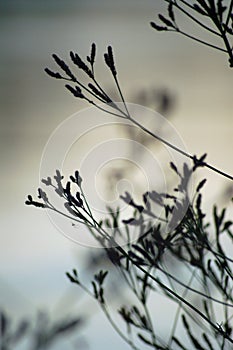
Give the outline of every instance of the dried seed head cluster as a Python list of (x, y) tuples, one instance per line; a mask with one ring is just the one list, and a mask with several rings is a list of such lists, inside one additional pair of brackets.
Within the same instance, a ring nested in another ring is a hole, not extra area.
[[(233, 26), (233, 6), (232, 1), (228, 3), (221, 0), (217, 1), (213, 0), (198, 0), (190, 2), (183, 0), (164, 0), (164, 2), (168, 3), (167, 13), (167, 17), (162, 14), (157, 15), (159, 19), (162, 23), (162, 25), (152, 22), (150, 23), (153, 28), (158, 31), (165, 31), (176, 32), (193, 40), (228, 54), (229, 66), (233, 68), (233, 48), (232, 44)], [(220, 46), (218, 46), (195, 36), (184, 30), (178, 25), (175, 19), (175, 12), (182, 15), (188, 19), (198, 27), (210, 33), (219, 39)], [(221, 45), (222, 42), (223, 48)]]

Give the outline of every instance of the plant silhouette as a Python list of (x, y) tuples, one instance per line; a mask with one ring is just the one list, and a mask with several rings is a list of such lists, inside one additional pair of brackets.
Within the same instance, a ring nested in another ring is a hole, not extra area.
[[(54, 211), (75, 223), (86, 225), (91, 234), (102, 247), (108, 260), (124, 281), (131, 300), (127, 305), (121, 305), (115, 313), (111, 311), (107, 285), (110, 274), (115, 274), (114, 270), (95, 272), (90, 287), (86, 286), (76, 269), (66, 273), (70, 282), (82, 289), (99, 304), (102, 310), (117, 333), (133, 349), (141, 349), (147, 346), (152, 349), (170, 350), (174, 349), (223, 350), (232, 348), (233, 273), (232, 268), (233, 259), (226, 254), (223, 239), (231, 248), (233, 242), (232, 221), (227, 218), (227, 210), (213, 206), (212, 217), (208, 220), (202, 206), (202, 190), (208, 179), (204, 179), (197, 184), (195, 194), (190, 198), (188, 187), (194, 172), (204, 167), (232, 181), (233, 176), (208, 163), (206, 154), (199, 156), (189, 154), (143, 126), (130, 113), (118, 79), (118, 74), (112, 47), (109, 45), (104, 55), (104, 62), (112, 77), (122, 106), (114, 102), (95, 75), (96, 46), (93, 42), (89, 56), (84, 61), (78, 53), (70, 52), (71, 63), (90, 80), (86, 83), (76, 76), (68, 64), (54, 53), (53, 58), (61, 71), (55, 72), (48, 68), (44, 69), (49, 76), (66, 82), (65, 88), (76, 98), (84, 100), (91, 105), (107, 114), (127, 120), (147, 134), (171, 148), (191, 161), (191, 165), (184, 163), (182, 168), (171, 162), (170, 167), (176, 181), (176, 186), (171, 193), (162, 192), (155, 190), (142, 193), (142, 204), (137, 202), (127, 191), (120, 197), (132, 211), (131, 217), (122, 219), (119, 212), (109, 208), (109, 216), (98, 221), (94, 216), (83, 189), (83, 179), (77, 169), (67, 180), (58, 168), (55, 175), (42, 180), (43, 185), (54, 190), (64, 205), (64, 211), (58, 208), (50, 200), (44, 189), (38, 188), (38, 200), (29, 195), (25, 204)], [(233, 13), (233, 0), (226, 4), (222, 1), (206, 0), (198, 0), (191, 3), (186, 1), (164, 0), (168, 5), (168, 18), (160, 13), (159, 18), (163, 25), (152, 22), (152, 27), (159, 31), (171, 31), (181, 34), (227, 54), (229, 59), (229, 66), (233, 66), (232, 48), (229, 39), (232, 34)], [(170, 303), (178, 305), (172, 326), (166, 338), (159, 331), (160, 315), (155, 312), (151, 306), (158, 295), (163, 295)], [(219, 38), (226, 48), (219, 47), (195, 37), (180, 29), (176, 21), (175, 11), (179, 11), (191, 21)], [(208, 18), (216, 28), (212, 29), (198, 18)], [(121, 246), (117, 243), (119, 237), (125, 237), (125, 245)], [(131, 237), (131, 228), (137, 231), (136, 239)], [(183, 336), (177, 330), (182, 324)], [(179, 213), (183, 213), (181, 221)], [(155, 203), (158, 211), (154, 210)]]

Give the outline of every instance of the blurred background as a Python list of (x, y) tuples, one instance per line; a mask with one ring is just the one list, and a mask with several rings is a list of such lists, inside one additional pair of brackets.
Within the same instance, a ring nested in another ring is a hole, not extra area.
[[(126, 345), (116, 335), (94, 302), (90, 302), (78, 289), (71, 286), (64, 273), (76, 266), (82, 271), (88, 270), (90, 249), (73, 243), (56, 230), (44, 212), (24, 205), (25, 198), (30, 193), (35, 195), (39, 182), (39, 170), (42, 153), (48, 139), (57, 126), (68, 117), (87, 105), (80, 100), (76, 100), (63, 89), (63, 84), (48, 77), (43, 71), (45, 67), (55, 68), (50, 55), (56, 53), (63, 58), (68, 58), (71, 49), (85, 58), (93, 41), (98, 45), (98, 74), (107, 89), (113, 89), (112, 80), (103, 68), (102, 55), (109, 44), (113, 46), (121, 84), (127, 101), (147, 104), (168, 116), (191, 154), (201, 155), (207, 151), (209, 163), (229, 173), (233, 174), (232, 151), (233, 110), (232, 93), (233, 76), (225, 55), (197, 44), (175, 34), (155, 32), (149, 24), (163, 8), (162, 1), (147, 0), (143, 1), (71, 0), (0, 0), (0, 54), (1, 182), (0, 286), (0, 306), (15, 322), (22, 318), (34, 319), (39, 310), (48, 312), (52, 320), (67, 316), (71, 312), (75, 315), (88, 314), (87, 326), (80, 329), (78, 334), (53, 345), (52, 349), (104, 349), (127, 349)], [(206, 195), (205, 204), (207, 211), (210, 205), (217, 202), (232, 209), (229, 180), (203, 169), (199, 177), (209, 176), (205, 191)], [(26, 344), (22, 344), (20, 349), (27, 349)], [(169, 99), (164, 102), (164, 95)]]

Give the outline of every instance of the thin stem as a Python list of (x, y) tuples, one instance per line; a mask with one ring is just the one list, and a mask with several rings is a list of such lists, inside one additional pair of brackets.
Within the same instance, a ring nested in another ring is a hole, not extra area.
[[(122, 339), (132, 347), (132, 349), (136, 350), (140, 350), (140, 349), (136, 347), (130, 339), (128, 339), (118, 327), (113, 320), (110, 315), (105, 304), (101, 303), (100, 304), (101, 308), (112, 326)], [(91, 297), (96, 300), (96, 299), (86, 286), (84, 285), (79, 281), (78, 285)]]
[[(185, 4), (185, 5), (193, 10), (194, 10), (193, 6), (185, 1), (186, 0), (180, 0), (181, 3)], [(168, 1), (170, 0), (166, 0), (164, 1)]]
[(181, 34), (191, 39), (204, 45), (220, 51), (223, 52), (228, 53), (228, 51), (215, 45), (209, 43), (194, 36), (184, 32), (179, 29), (177, 29), (176, 32)]
[(97, 81), (94, 76), (93, 74), (93, 80), (92, 78), (93, 81), (99, 89), (108, 100), (110, 100), (111, 104), (113, 101), (112, 100), (108, 95), (103, 89)]
[[(173, 323), (173, 324), (169, 340), (168, 345), (169, 349), (170, 348), (172, 344), (173, 338), (175, 334), (178, 322), (179, 317), (182, 307), (182, 302), (180, 301), (178, 305), (178, 306)], [(190, 286), (192, 282), (195, 275), (195, 270), (193, 270), (191, 277), (187, 285), (188, 286)], [(188, 288), (186, 288), (183, 293), (182, 296), (184, 298), (185, 298), (188, 292)]]
[[(117, 117), (124, 119), (125, 119), (127, 118), (119, 114), (115, 113), (103, 108), (104, 107), (101, 107), (94, 102), (90, 100), (87, 99), (87, 101), (98, 109), (104, 112)], [(110, 105), (110, 107), (114, 108), (116, 107), (114, 107)]]
[[(149, 323), (150, 327), (150, 332), (153, 345), (155, 348), (156, 350), (156, 337), (155, 335), (153, 323), (151, 318), (150, 315), (146, 302), (146, 297), (144, 301), (142, 298), (142, 296), (139, 296), (137, 291), (135, 286), (133, 290), (136, 296), (140, 301), (142, 305), (143, 309), (144, 307), (145, 314)], [(147, 277), (150, 273), (149, 272), (152, 268), (153, 267), (149, 267), (147, 273)], [(135, 269), (135, 265), (132, 265), (132, 268)]]
[(130, 116), (125, 100), (120, 87), (117, 77), (114, 75), (114, 79), (119, 93), (121, 98), (126, 110), (128, 118), (130, 117)]
[(91, 217), (92, 213), (87, 200), (85, 195), (84, 194), (83, 190), (80, 184), (80, 187), (79, 187), (83, 198), (87, 208), (88, 212)]
[[(145, 132), (153, 137), (158, 140), (167, 145), (168, 147), (173, 149), (178, 152), (184, 156), (193, 160), (195, 159), (194, 156), (193, 156), (179, 148), (175, 146), (169, 142), (165, 140), (159, 136), (147, 129), (142, 125), (134, 119), (131, 117), (129, 117), (129, 120), (140, 128)], [(203, 161), (202, 165), (225, 177), (231, 179), (229, 180), (233, 180), (233, 176), (230, 175), (207, 163)]]
[(151, 317), (147, 306), (146, 303), (143, 303), (143, 307), (144, 307), (145, 314), (149, 323), (151, 331), (150, 332), (153, 345), (156, 350), (156, 337), (155, 335), (153, 323)]
[(224, 256), (221, 254), (212, 249), (212, 247), (209, 247), (211, 252), (213, 253), (213, 255), (221, 258), (227, 260), (232, 263), (233, 261), (233, 259), (229, 258), (229, 257), (224, 255)]
[(119, 328), (113, 320), (110, 315), (105, 304), (102, 304), (100, 305), (104, 313), (112, 326), (122, 339), (132, 347), (132, 349), (136, 350), (140, 350), (131, 340), (127, 338), (124, 334)]
[[(137, 297), (138, 297), (138, 292), (136, 286), (136, 284), (134, 279), (133, 272), (132, 274), (130, 270), (129, 269), (128, 273), (130, 277), (131, 283), (132, 284), (131, 287), (132, 290)], [(131, 267), (134, 268), (134, 265)]]
[[(217, 36), (221, 36), (221, 34), (220, 34), (211, 28), (207, 26), (198, 20), (188, 12), (179, 5), (178, 3), (174, 2), (174, 6), (182, 12), (189, 18), (196, 23), (201, 27), (208, 31)], [(170, 0), (164, 0), (169, 3), (170, 3)], [(191, 6), (188, 7), (190, 7), (194, 10), (195, 9)], [(184, 0), (185, 5), (187, 5), (185, 1)]]
[(226, 33), (226, 29), (229, 23), (230, 18), (232, 13), (233, 7), (233, 0), (231, 0), (231, 3), (230, 3), (228, 12), (227, 17), (225, 24), (224, 33)]
[(222, 305), (228, 306), (229, 307), (233, 307), (233, 305), (228, 303), (226, 303), (222, 301), (212, 297), (187, 285), (180, 280), (178, 278), (161, 268), (160, 266), (156, 265), (157, 268), (164, 274), (172, 279), (180, 285), (184, 287), (190, 291), (197, 294), (202, 296), (203, 297), (211, 300)]
[[(100, 102), (105, 103), (105, 101), (98, 96), (91, 91), (93, 90), (88, 89), (86, 86), (76, 79), (74, 80), (76, 81), (72, 80), (71, 81), (76, 83), (77, 84), (83, 89), (91, 95), (100, 101)], [(88, 98), (85, 97), (85, 99), (89, 102)]]
[[(62, 215), (67, 218), (72, 219), (70, 220), (75, 221), (79, 223), (84, 224), (86, 225), (86, 221), (84, 222), (73, 217), (64, 213), (65, 212), (60, 211), (54, 207), (49, 207), (47, 208), (57, 213)], [(87, 219), (87, 226), (90, 225), (88, 226), (92, 227), (92, 225)]]
[[(184, 304), (188, 306), (191, 309), (203, 319), (212, 326), (212, 328), (216, 330), (219, 333), (220, 330), (211, 320), (192, 304), (185, 300), (183, 297), (176, 293), (168, 287), (157, 278), (153, 276), (150, 275), (150, 278), (158, 284), (162, 289), (167, 291), (167, 292), (175, 297), (177, 303), (179, 303), (178, 299), (179, 300)], [(146, 271), (143, 267), (134, 262), (141, 271), (145, 273)], [(225, 335), (226, 338), (232, 343), (233, 343), (233, 340), (227, 335)]]
[[(210, 15), (210, 18), (219, 31), (223, 41), (227, 50), (227, 52), (230, 58), (231, 63), (230, 64), (231, 67), (233, 64), (233, 56), (232, 49), (227, 37), (226, 32), (226, 27), (227, 25), (223, 28), (223, 26), (222, 22), (221, 22), (216, 14), (212, 14), (214, 15)], [(233, 0), (232, 0), (229, 9), (228, 16), (232, 15), (231, 14), (233, 4), (232, 2)], [(228, 23), (229, 19), (228, 19), (227, 23)]]
[(128, 279), (125, 272), (122, 268), (119, 267), (119, 269), (130, 289), (134, 292), (135, 295), (137, 295), (137, 292), (135, 284), (132, 277), (130, 273), (128, 272), (130, 278)]
[[(176, 1), (172, 4), (181, 11), (189, 18), (195, 22), (201, 27), (214, 34), (222, 38), (223, 41), (226, 48), (226, 50), (202, 40), (189, 34), (184, 32), (177, 27), (176, 26), (175, 30), (169, 30), (171, 31), (175, 31), (193, 40), (210, 47), (223, 52), (228, 53), (230, 60), (230, 66), (233, 66), (233, 51), (230, 44), (226, 34), (227, 28), (231, 15), (233, 7), (233, 0), (231, 0), (231, 2), (229, 6), (227, 17), (224, 27), (222, 23), (218, 19), (217, 15), (213, 14), (208, 14), (208, 16), (212, 21), (216, 27), (218, 29), (219, 33), (205, 25), (194, 17), (188, 12), (184, 9), (176, 2)], [(195, 8), (184, 0), (180, 0), (183, 4), (187, 6), (193, 10), (195, 10)], [(166, 0), (164, 1), (170, 3), (170, 0)]]
[[(122, 273), (125, 280), (130, 288), (134, 294), (138, 299), (141, 303), (144, 309), (145, 313), (145, 314), (150, 325), (151, 330), (150, 332), (153, 345), (155, 348), (156, 350), (156, 339), (154, 330), (153, 325), (153, 323), (151, 319), (150, 314), (147, 307), (146, 302), (143, 302), (137, 291), (134, 279), (132, 275), (130, 269), (128, 272), (131, 282), (131, 284), (125, 274), (125, 271), (121, 268), (120, 267), (120, 272)], [(135, 268), (134, 264), (133, 266), (132, 264), (132, 268)], [(151, 269), (150, 267), (149, 269)]]
[(231, 67), (233, 64), (233, 52), (227, 37), (226, 33), (222, 27), (221, 27), (220, 31), (222, 35), (222, 38), (223, 40), (228, 53), (231, 61)]
[[(107, 99), (107, 103), (112, 107), (110, 108), (114, 108), (120, 112), (127, 117), (127, 115), (125, 115), (125, 114), (114, 102), (104, 90), (94, 77), (93, 76), (93, 81), (103, 94)], [(106, 103), (106, 101), (103, 102)]]
[(166, 264), (162, 264), (164, 265), (165, 273), (166, 276), (170, 286), (175, 292), (176, 290), (176, 289), (174, 285), (173, 286), (172, 278), (168, 275), (170, 274), (166, 274), (166, 271), (168, 271), (165, 265)]
[(132, 123), (136, 125), (145, 132), (154, 138), (160, 141), (181, 154), (191, 159), (193, 159), (193, 156), (192, 156), (186, 152), (180, 149), (169, 142), (162, 138), (156, 134), (155, 134), (148, 129), (146, 128), (130, 116), (129, 119)]
[[(229, 275), (232, 280), (233, 280), (233, 276), (231, 272), (231, 271), (227, 265), (226, 267), (224, 263), (223, 268), (224, 271), (225, 269), (225, 272)], [(222, 264), (217, 255), (213, 253), (216, 259), (220, 265), (221, 266)], [(227, 297), (231, 300), (233, 300), (230, 296)], [(219, 286), (220, 290), (223, 290), (220, 288)]]

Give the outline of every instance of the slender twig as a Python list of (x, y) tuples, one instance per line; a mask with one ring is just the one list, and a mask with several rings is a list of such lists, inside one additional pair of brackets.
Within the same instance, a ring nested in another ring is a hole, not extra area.
[[(90, 100), (87, 100), (87, 101), (98, 109), (108, 114), (124, 119), (126, 119), (126, 117), (122, 115), (112, 112), (106, 109), (105, 109), (94, 102)], [(116, 108), (110, 105), (109, 106), (115, 109)]]
[(80, 190), (85, 203), (88, 211), (89, 215), (92, 215), (92, 213), (89, 205), (85, 195), (84, 194), (82, 187), (83, 186), (80, 186)]
[(100, 305), (104, 313), (112, 326), (122, 339), (132, 347), (132, 349), (136, 350), (140, 350), (131, 340), (124, 335), (124, 334), (116, 324), (111, 317), (109, 312), (108, 311), (106, 304), (101, 303), (101, 305)]
[[(209, 27), (204, 24), (197, 19), (193, 16), (187, 11), (183, 8), (176, 2), (173, 2), (173, 5), (182, 12), (189, 18), (201, 27), (208, 31), (217, 36), (221, 36), (221, 34)], [(170, 3), (170, 0), (164, 0), (168, 3)], [(191, 6), (188, 6), (193, 9), (195, 9)], [(187, 5), (187, 4), (184, 0), (185, 5)]]
[(227, 37), (226, 33), (222, 27), (221, 28), (220, 32), (221, 31), (222, 38), (223, 40), (228, 53), (231, 61), (231, 68), (233, 64), (233, 49), (230, 44)]
[(228, 53), (228, 51), (222, 48), (215, 45), (209, 43), (196, 37), (192, 35), (182, 31), (183, 30), (177, 29), (176, 32), (181, 34), (193, 40), (202, 44), (204, 44), (204, 45), (209, 47), (223, 52)]
[[(182, 303), (181, 300), (178, 304), (178, 306), (174, 319), (172, 328), (169, 339), (168, 345), (169, 349), (172, 343), (173, 339), (173, 338), (175, 334), (181, 310), (182, 310)], [(190, 286), (192, 282), (195, 275), (195, 270), (193, 270), (191, 277), (187, 284), (187, 286)], [(188, 292), (188, 288), (186, 288), (182, 294), (182, 297), (185, 298)]]
[[(182, 3), (185, 4), (185, 5), (193, 10), (194, 9), (192, 5), (186, 1), (184, 0), (178, 0)], [(164, 0), (168, 2), (170, 0)]]
[(89, 222), (88, 219), (85, 218), (86, 221), (85, 222), (75, 218), (72, 216), (68, 215), (63, 212), (59, 210), (54, 207), (52, 208), (47, 208), (51, 210), (52, 210), (57, 213), (64, 216), (65, 217), (71, 219), (71, 220), (79, 223), (87, 225), (86, 224), (88, 225), (86, 226), (92, 227), (92, 223)]
[[(94, 94), (92, 90), (86, 87), (86, 86), (76, 79), (75, 80), (71, 80), (71, 81), (76, 83), (77, 84), (83, 89), (91, 95), (100, 101), (100, 102), (105, 103), (105, 101), (95, 94)], [(84, 96), (84, 97), (89, 103), (89, 100)]]
[(233, 305), (228, 303), (226, 303), (222, 301), (212, 297), (208, 295), (189, 286), (173, 275), (166, 271), (162, 268), (160, 266), (156, 265), (156, 266), (161, 272), (167, 276), (168, 276), (180, 285), (184, 287), (190, 291), (194, 293), (202, 296), (203, 297), (211, 300), (222, 305), (228, 306), (233, 308)]
[(116, 75), (113, 75), (116, 85), (122, 101), (123, 103), (128, 117), (130, 116), (125, 100), (121, 89)]
[(231, 18), (233, 7), (233, 0), (231, 0), (229, 7), (229, 8), (225, 24), (224, 33), (226, 33), (226, 30), (229, 23), (230, 18)]
[[(158, 140), (165, 144), (169, 147), (178, 152), (186, 157), (191, 159), (193, 160), (195, 159), (194, 156), (193, 156), (179, 148), (175, 146), (169, 142), (147, 129), (142, 125), (134, 119), (131, 117), (128, 119), (131, 120), (131, 121), (145, 132)], [(230, 178), (228, 179), (233, 180), (233, 176), (230, 175), (211, 165), (209, 163), (203, 162), (202, 165), (225, 177)]]
[(110, 100), (110, 103), (114, 103), (113, 102), (112, 100), (109, 96), (104, 90), (98, 82), (94, 76), (93, 74), (93, 80), (96, 85), (106, 98), (108, 100)]
[[(154, 329), (153, 321), (152, 320), (148, 309), (146, 300), (142, 300), (142, 297), (138, 296), (137, 296), (139, 300), (140, 300), (143, 307), (148, 321), (150, 326), (151, 332), (150, 330), (151, 335), (152, 343), (156, 350), (156, 337)], [(150, 270), (152, 270), (152, 266), (151, 266), (148, 268), (147, 275), (148, 277), (150, 274)], [(134, 268), (135, 268), (134, 264), (133, 267)]]
[[(134, 343), (124, 335), (124, 334), (116, 324), (111, 317), (107, 309), (107, 305), (103, 303), (99, 302), (100, 306), (107, 318), (110, 323), (115, 330), (122, 339), (132, 347), (132, 349), (137, 350), (141, 350), (137, 347), (136, 347)], [(95, 300), (97, 300), (89, 290), (82, 282), (78, 281), (78, 283), (77, 283), (89, 296)]]
[[(197, 314), (204, 320), (211, 325), (213, 329), (215, 329), (219, 334), (220, 330), (219, 327), (214, 323), (204, 314), (197, 308), (192, 304), (183, 298), (183, 297), (176, 293), (154, 276), (150, 275), (150, 278), (158, 284), (162, 289), (167, 291), (167, 292), (175, 297), (175, 301), (178, 303), (180, 301), (186, 305)], [(145, 273), (146, 271), (143, 267), (137, 264), (137, 262), (134, 262), (141, 271)], [(224, 336), (233, 344), (233, 339), (232, 339), (227, 335)]]
[(152, 320), (146, 303), (143, 303), (143, 307), (145, 312), (145, 314), (149, 323), (150, 328), (150, 332), (152, 341), (152, 343), (155, 349), (156, 349), (156, 337), (154, 329), (153, 321)]

